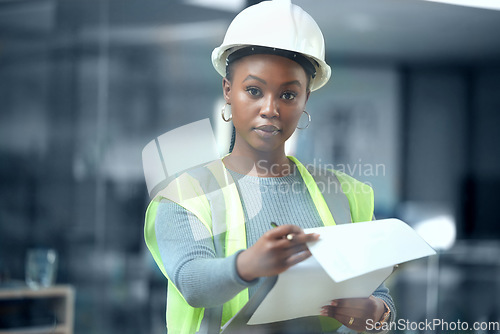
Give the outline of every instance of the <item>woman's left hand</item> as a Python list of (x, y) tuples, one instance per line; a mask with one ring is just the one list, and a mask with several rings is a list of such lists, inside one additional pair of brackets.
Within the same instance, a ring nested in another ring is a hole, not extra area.
[(341, 299), (333, 300), (329, 305), (323, 306), (321, 315), (334, 318), (349, 328), (359, 332), (365, 331), (367, 326), (370, 322), (367, 325), (367, 320), (371, 319), (373, 324), (379, 321), (383, 316), (385, 309), (383, 301), (371, 295), (369, 298), (359, 298)]

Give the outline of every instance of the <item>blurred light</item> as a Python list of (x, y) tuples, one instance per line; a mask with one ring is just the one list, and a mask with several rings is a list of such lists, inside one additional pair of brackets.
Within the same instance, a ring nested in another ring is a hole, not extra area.
[(496, 10), (500, 10), (500, 1), (496, 0), (424, 0), (427, 1), (437, 2), (455, 5), (465, 6), (472, 7), (487, 9)]
[(211, 8), (221, 10), (229, 11), (234, 12), (238, 12), (242, 10), (245, 6), (246, 2), (245, 0), (230, 0), (232, 1), (224, 0), (185, 0), (185, 3), (192, 5), (194, 5)]
[(456, 235), (456, 229), (454, 219), (449, 215), (442, 215), (424, 220), (416, 224), (414, 228), (417, 233), (432, 247), (437, 250), (446, 250), (452, 247), (455, 241)]
[[(138, 46), (142, 45), (174, 43), (189, 41), (200, 40), (215, 39), (211, 44), (212, 48), (214, 44), (219, 42), (220, 37), (225, 34), (228, 24), (226, 20), (211, 20), (209, 21), (191, 22), (185, 23), (151, 26), (127, 26), (111, 27), (107, 33), (108, 37), (112, 44), (129, 45), (134, 45)], [(102, 30), (98, 27), (91, 27), (82, 31), (81, 36), (83, 41), (93, 42), (102, 35)]]

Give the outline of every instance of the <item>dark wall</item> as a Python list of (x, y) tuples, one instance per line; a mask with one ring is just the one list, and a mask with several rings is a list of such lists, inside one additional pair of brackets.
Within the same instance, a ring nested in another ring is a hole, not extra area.
[(497, 64), (476, 66), (427, 66), (411, 67), (404, 72), (406, 85), (406, 110), (406, 148), (403, 154), (405, 161), (405, 200), (410, 201), (439, 203), (450, 208), (457, 219), (459, 238), (500, 238), (500, 232), (495, 223), (495, 204), (500, 198), (498, 187), (500, 180), (500, 136), (497, 128), (500, 120), (500, 71)]

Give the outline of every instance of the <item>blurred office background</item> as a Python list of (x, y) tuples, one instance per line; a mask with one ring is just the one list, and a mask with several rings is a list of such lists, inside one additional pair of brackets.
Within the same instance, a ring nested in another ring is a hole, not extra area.
[[(0, 0), (0, 285), (24, 280), (26, 251), (31, 248), (52, 247), (60, 254), (57, 282), (75, 287), (75, 334), (164, 333), (166, 283), (143, 243), (143, 217), (149, 198), (140, 159), (142, 148), (155, 137), (186, 124), (209, 117), (214, 125), (220, 123), (218, 113), (221, 106), (221, 79), (210, 63), (211, 50), (222, 42), (226, 27), (239, 10), (253, 2), (237, 1), (165, 0)], [(307, 109), (313, 118), (309, 128), (299, 133), (291, 150), (306, 163), (331, 164), (375, 187), (377, 218), (400, 217), (411, 225), (439, 250), (439, 256), (402, 266), (388, 281), (398, 306), (399, 317), (413, 321), (436, 318), (452, 321), (500, 321), (500, 231), (497, 212), (500, 187), (500, 11), (415, 0), (295, 0), (317, 20), (324, 33), (327, 46), (327, 60), (334, 71), (329, 84), (311, 96)]]

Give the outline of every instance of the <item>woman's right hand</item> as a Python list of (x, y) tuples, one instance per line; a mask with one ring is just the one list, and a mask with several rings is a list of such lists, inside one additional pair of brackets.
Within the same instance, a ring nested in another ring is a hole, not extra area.
[[(282, 225), (268, 231), (258, 239), (254, 245), (239, 254), (237, 260), (237, 271), (241, 278), (246, 281), (251, 281), (259, 277), (272, 276), (282, 273), (290, 267), (308, 258), (311, 254), (306, 245), (307, 242), (315, 241), (319, 239), (319, 234), (314, 233), (306, 235), (300, 227), (293, 225)], [(292, 241), (287, 238), (287, 235), (293, 235)]]

